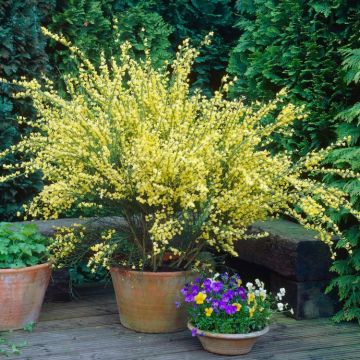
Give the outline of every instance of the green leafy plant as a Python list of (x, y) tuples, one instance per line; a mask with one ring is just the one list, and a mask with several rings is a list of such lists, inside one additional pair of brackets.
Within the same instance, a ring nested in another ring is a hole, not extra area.
[(40, 264), (48, 260), (48, 251), (47, 249), (48, 239), (40, 234), (34, 224), (18, 225), (10, 223), (0, 223), (0, 269), (15, 268), (20, 268)]
[[(224, 334), (244, 334), (264, 329), (269, 323), (274, 312), (279, 311), (283, 311), (287, 308), (287, 304), (281, 303), (282, 299), (285, 295), (285, 288), (280, 289), (279, 293), (275, 297), (264, 288), (264, 284), (258, 279), (255, 280), (255, 284), (248, 282), (245, 287), (239, 275), (237, 274), (231, 276), (227, 273), (217, 274), (212, 278), (199, 278), (184, 287), (181, 291), (185, 302), (188, 306), (189, 321), (192, 326), (192, 336), (201, 335), (201, 331), (206, 331)], [(180, 302), (175, 305), (181, 306)]]
[(18, 355), (21, 353), (21, 349), (27, 345), (27, 342), (18, 343), (14, 343), (11, 341), (6, 337), (6, 333), (2, 332), (4, 333), (0, 333), (0, 356), (4, 356), (7, 357), (11, 355)]

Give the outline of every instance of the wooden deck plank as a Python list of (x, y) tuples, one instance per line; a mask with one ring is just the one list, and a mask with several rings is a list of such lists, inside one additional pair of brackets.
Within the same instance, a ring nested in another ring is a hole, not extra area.
[(128, 360), (203, 360), (212, 359), (223, 360), (227, 359), (258, 360), (347, 360), (360, 359), (360, 328), (355, 324), (334, 324), (328, 319), (323, 319), (296, 321), (283, 316), (277, 317), (268, 334), (258, 341), (252, 352), (246, 356), (234, 357), (217, 356), (203, 351), (197, 339), (191, 337), (188, 331), (170, 334), (140, 334), (127, 329), (120, 325), (114, 295), (110, 290), (102, 290), (98, 293), (90, 289), (81, 299), (68, 303), (57, 303), (45, 304), (41, 318), (41, 322), (37, 325), (33, 332), (17, 331), (8, 335), (11, 341), (20, 343), (25, 340), (29, 343), (19, 356), (12, 356), (7, 359), (22, 360)]

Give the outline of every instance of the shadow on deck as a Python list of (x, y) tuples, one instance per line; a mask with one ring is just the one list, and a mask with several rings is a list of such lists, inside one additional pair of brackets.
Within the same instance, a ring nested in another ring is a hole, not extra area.
[(258, 341), (251, 353), (247, 355), (231, 357), (213, 355), (202, 350), (200, 345), (196, 338), (192, 338), (188, 331), (170, 334), (141, 334), (126, 329), (120, 325), (114, 296), (111, 290), (104, 290), (86, 289), (82, 294), (81, 299), (66, 303), (48, 303), (44, 305), (40, 323), (35, 328), (33, 332), (17, 331), (12, 332), (8, 337), (14, 343), (28, 342), (19, 355), (10, 357), (6, 359), (29, 360), (145, 360), (209, 360), (213, 359), (272, 360), (298, 360), (302, 359), (321, 360), (337, 360), (360, 359), (360, 327), (356, 324), (334, 324), (328, 319), (323, 319), (296, 321), (284, 316), (277, 317), (268, 334)]

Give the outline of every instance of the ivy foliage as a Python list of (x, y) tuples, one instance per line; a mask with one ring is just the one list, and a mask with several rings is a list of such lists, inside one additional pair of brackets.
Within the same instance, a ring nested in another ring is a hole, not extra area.
[[(360, 59), (359, 41), (360, 25), (360, 5), (359, 1), (333, 0), (320, 1), (312, 0), (248, 0), (236, 2), (239, 18), (236, 25), (242, 33), (237, 44), (231, 52), (228, 71), (239, 78), (232, 91), (233, 96), (244, 95), (249, 101), (271, 99), (282, 87), (287, 87), (292, 102), (305, 105), (308, 113), (307, 119), (296, 123), (294, 127), (295, 136), (286, 141), (278, 139), (276, 147), (291, 150), (296, 157), (313, 149), (327, 146), (333, 141), (350, 135), (352, 139), (348, 147), (332, 151), (327, 160), (328, 166), (360, 172), (360, 151), (359, 147), (360, 129), (359, 123), (360, 107), (359, 97)], [(335, 320), (360, 320), (360, 257), (359, 224), (346, 212), (330, 214), (343, 230), (344, 237), (337, 245), (339, 255), (332, 268), (338, 275), (332, 282), (328, 290), (336, 288), (344, 305), (343, 310), (336, 315)], [(360, 179), (343, 179), (329, 175), (323, 179), (329, 183), (347, 191), (355, 208), (360, 209)]]
[[(52, 7), (52, 1), (12, 0), (2, 0), (0, 4), (0, 78), (14, 79), (24, 76), (31, 78), (36, 78), (47, 69), (47, 55), (45, 51), (45, 41), (40, 32), (40, 22)], [(16, 119), (18, 115), (33, 118), (35, 114), (30, 102), (25, 99), (14, 99), (12, 95), (14, 88), (10, 85), (0, 82), (0, 152), (18, 141), (21, 135), (26, 133), (30, 130), (18, 125)], [(21, 204), (29, 199), (41, 189), (40, 176), (36, 175), (29, 178), (22, 176), (6, 183), (0, 184), (0, 219), (10, 220), (15, 218), (17, 213), (20, 209)], [(18, 159), (10, 155), (6, 160), (15, 163)], [(5, 175), (3, 170), (0, 170), (0, 175)]]

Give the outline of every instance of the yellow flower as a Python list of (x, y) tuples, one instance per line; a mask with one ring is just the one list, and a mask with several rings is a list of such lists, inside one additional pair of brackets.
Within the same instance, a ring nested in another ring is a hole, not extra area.
[(242, 280), (240, 279), (238, 279), (237, 282), (238, 287), (240, 287), (242, 284)]
[(213, 311), (213, 308), (209, 307), (211, 308), (205, 308), (205, 313), (207, 317), (210, 317)]
[(231, 305), (236, 306), (237, 309), (236, 310), (237, 312), (240, 311), (242, 306), (240, 306), (242, 305), (238, 303), (234, 303)]
[[(275, 155), (266, 150), (274, 133), (285, 133), (296, 120), (305, 118), (304, 109), (287, 102), (283, 104), (284, 90), (272, 101), (262, 104), (247, 105), (240, 100), (228, 100), (225, 93), (231, 85), (227, 75), (223, 80), (223, 90), (215, 91), (213, 97), (209, 98), (196, 91), (192, 94), (188, 81), (192, 64), (199, 52), (186, 41), (182, 44), (169, 72), (153, 68), (150, 59), (143, 62), (132, 59), (130, 42), (121, 44), (119, 63), (101, 56), (99, 68), (92, 64), (81, 51), (63, 37), (43, 29), (44, 33), (68, 48), (80, 63), (78, 71), (66, 79), (66, 99), (56, 92), (54, 84), (49, 80), (14, 80), (13, 84), (20, 89), (15, 98), (31, 97), (40, 120), (19, 119), (35, 130), (29, 135), (22, 138), (18, 144), (0, 152), (0, 174), (4, 168), (7, 175), (0, 175), (0, 184), (22, 174), (26, 176), (40, 170), (45, 180), (43, 189), (21, 212), (26, 217), (57, 218), (62, 214), (78, 208), (97, 212), (110, 203), (117, 209), (125, 202), (136, 202), (125, 220), (133, 231), (133, 215), (140, 216), (143, 244), (134, 236), (130, 241), (144, 253), (145, 266), (152, 266), (156, 272), (160, 254), (170, 253), (174, 238), (183, 236), (190, 219), (204, 219), (198, 235), (190, 239), (189, 250), (177, 249), (184, 259), (189, 257), (188, 251), (207, 245), (235, 256), (234, 240), (260, 237), (264, 234), (247, 234), (247, 228), (256, 220), (263, 220), (276, 214), (285, 214), (297, 220), (306, 227), (319, 233), (321, 240), (331, 245), (332, 237), (341, 233), (338, 227), (329, 217), (327, 209), (347, 209), (359, 220), (360, 213), (352, 208), (345, 192), (316, 180), (318, 176), (309, 178), (306, 174), (329, 174), (356, 178), (360, 175), (343, 169), (332, 169), (322, 166), (322, 161), (333, 148), (347, 145), (343, 140), (319, 151), (312, 151), (295, 163), (288, 152), (280, 152)], [(57, 238), (51, 252), (60, 265), (70, 255), (76, 254), (77, 249), (97, 245), (86, 239), (64, 234), (63, 239)], [(112, 259), (112, 233), (104, 234), (97, 242), (102, 244), (91, 259), (91, 263), (102, 265)], [(12, 164), (5, 161), (12, 152), (34, 155), (19, 164)], [(263, 120), (281, 106), (272, 122), (265, 124)], [(132, 263), (125, 259), (120, 265), (132, 267)], [(208, 214), (205, 218), (198, 209), (205, 209)], [(137, 209), (152, 209), (149, 214), (147, 210), (139, 214)], [(200, 305), (203, 295), (199, 295)], [(253, 302), (251, 294), (249, 304)]]
[(256, 309), (255, 307), (251, 307), (253, 308), (249, 308), (249, 317), (252, 318)]
[(254, 301), (255, 299), (255, 294), (253, 293), (249, 293), (248, 296), (248, 303), (250, 303)]
[(201, 292), (200, 292), (194, 297), (196, 304), (203, 304), (205, 299), (206, 299), (207, 295), (205, 293)]

